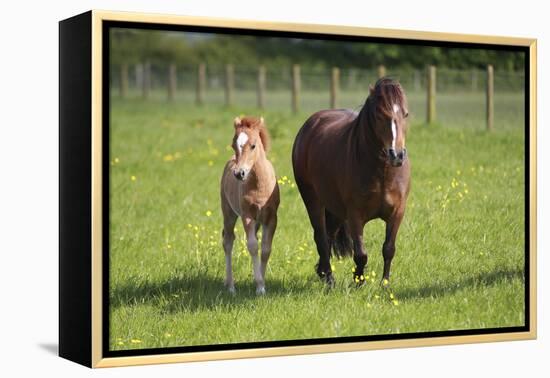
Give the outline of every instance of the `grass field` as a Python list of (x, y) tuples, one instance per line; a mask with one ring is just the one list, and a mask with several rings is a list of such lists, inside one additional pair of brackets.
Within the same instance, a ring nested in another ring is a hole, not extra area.
[[(523, 103), (506, 107), (508, 117), (497, 116), (496, 132), (490, 134), (471, 124), (426, 126), (416, 117), (409, 131), (407, 146), (412, 165), (412, 189), (405, 218), (398, 236), (390, 290), (381, 289), (383, 222), (374, 220), (365, 227), (365, 242), (369, 252), (368, 283), (357, 290), (352, 281), (352, 260), (333, 260), (337, 286), (328, 292), (313, 271), (317, 258), (307, 214), (293, 180), (290, 155), (293, 138), (309, 113), (294, 115), (282, 110), (262, 112), (273, 137), (271, 158), (281, 183), (281, 202), (278, 227), (266, 279), (267, 296), (257, 298), (251, 272), (251, 260), (246, 250), (242, 226), (238, 222), (234, 256), (234, 271), (237, 293), (234, 297), (224, 291), (224, 255), (221, 245), (222, 216), (219, 207), (219, 180), (225, 161), (233, 154), (228, 147), (233, 134), (232, 119), (239, 114), (258, 114), (254, 109), (190, 106), (159, 101), (119, 100), (112, 101), (111, 122), (110, 344), (111, 350), (311, 338), (517, 326), (524, 324), (524, 168)], [(471, 108), (468, 99), (452, 111), (483, 120), (483, 107)]]

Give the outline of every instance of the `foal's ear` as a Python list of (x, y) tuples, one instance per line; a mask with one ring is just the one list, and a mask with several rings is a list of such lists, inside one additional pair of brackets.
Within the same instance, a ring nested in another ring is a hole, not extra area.
[(234, 120), (234, 126), (235, 128), (240, 127), (242, 123), (242, 119), (240, 117), (236, 117)]
[(261, 126), (265, 126), (264, 119), (262, 115), (259, 120), (259, 123)]

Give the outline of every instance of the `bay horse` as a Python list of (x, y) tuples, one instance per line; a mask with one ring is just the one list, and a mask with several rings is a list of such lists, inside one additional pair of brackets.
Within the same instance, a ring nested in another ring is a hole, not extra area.
[(405, 146), (408, 110), (407, 101), (403, 88), (397, 81), (387, 78), (382, 78), (369, 88), (369, 95), (360, 111), (344, 110), (323, 110), (311, 115), (299, 131), (293, 144), (292, 159), (295, 180), (307, 210), (314, 233), (319, 259), (316, 269), (318, 275), (330, 286), (335, 286), (330, 261), (332, 253), (339, 257), (352, 255), (355, 263), (354, 281), (362, 284), (364, 280), (364, 269), (369, 258), (363, 244), (363, 228), (369, 220), (380, 218), (386, 223), (385, 238), (382, 250), (384, 261), (382, 283), (389, 285), (391, 263), (395, 253), (395, 241), (404, 213), (410, 186), (410, 164)]
[[(232, 251), (235, 238), (234, 228), (237, 218), (241, 217), (247, 240), (247, 247), (252, 259), (253, 274), (256, 284), (256, 294), (261, 295), (265, 294), (265, 279), (266, 267), (270, 256), (273, 237), (277, 226), (277, 212), (280, 201), (279, 190), (273, 166), (266, 156), (269, 147), (270, 139), (263, 118), (247, 117), (242, 118), (238, 117), (234, 119), (234, 134), (232, 144), (235, 154), (225, 165), (221, 181), (221, 208), (223, 215), (223, 246), (225, 254), (226, 272), (225, 285), (230, 293), (235, 293), (235, 289), (232, 268)], [(258, 243), (257, 232), (262, 225), (261, 258), (258, 258)]]

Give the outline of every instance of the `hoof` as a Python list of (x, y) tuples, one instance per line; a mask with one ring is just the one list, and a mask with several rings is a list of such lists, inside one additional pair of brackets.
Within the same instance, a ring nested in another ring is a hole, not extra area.
[(328, 287), (333, 288), (335, 285), (335, 279), (332, 272), (331, 271), (327, 272), (321, 271), (317, 266), (317, 273), (320, 279), (326, 283)]
[(355, 282), (356, 286), (356, 287), (360, 287), (364, 285), (366, 281), (365, 276), (362, 274), (358, 274), (354, 273), (353, 276), (353, 281)]
[(256, 289), (256, 295), (261, 296), (265, 295), (266, 293), (265, 287), (260, 287)]
[(235, 286), (231, 285), (232, 286), (227, 286), (227, 291), (228, 289), (229, 294), (234, 295), (236, 294), (236, 291)]

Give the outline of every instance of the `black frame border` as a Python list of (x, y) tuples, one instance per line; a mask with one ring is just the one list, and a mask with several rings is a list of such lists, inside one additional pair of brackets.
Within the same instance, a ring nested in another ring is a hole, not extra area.
[[(238, 28), (168, 24), (124, 21), (110, 21), (102, 20), (102, 104), (103, 108), (102, 121), (102, 166), (103, 176), (102, 199), (102, 227), (103, 231), (102, 270), (102, 357), (106, 358), (214, 351), (239, 350), (280, 347), (295, 347), (313, 345), (325, 345), (358, 342), (435, 338), (442, 337), (482, 335), (525, 332), (531, 331), (530, 316), (530, 280), (531, 276), (530, 267), (531, 246), (530, 241), (530, 203), (530, 149), (531, 140), (530, 135), (531, 91), (530, 72), (531, 56), (529, 47), (478, 43), (438, 41), (379, 37), (341, 35), (318, 33), (279, 31)], [(525, 63), (525, 85), (524, 89), (525, 107), (525, 258), (525, 299), (525, 325), (516, 327), (437, 331), (397, 334), (354, 336), (331, 338), (303, 339), (192, 346), (119, 350), (109, 350), (109, 331), (110, 327), (109, 310), (109, 278), (110, 270), (109, 257), (110, 247), (109, 240), (110, 176), (110, 147), (109, 143), (110, 131), (110, 79), (109, 60), (110, 55), (109, 32), (111, 28), (126, 28), (168, 31), (198, 32), (237, 35), (252, 35), (257, 36), (365, 42), (388, 44), (400, 44), (421, 46), (499, 50), (520, 52), (524, 53)]]

